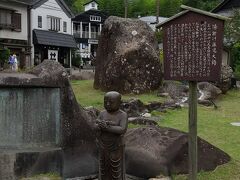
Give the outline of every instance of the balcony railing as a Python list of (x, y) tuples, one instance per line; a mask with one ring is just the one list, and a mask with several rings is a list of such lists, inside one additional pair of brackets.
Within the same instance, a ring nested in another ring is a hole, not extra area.
[(0, 28), (7, 29), (14, 29), (15, 27), (15, 25), (11, 24), (0, 23)]
[(80, 32), (76, 31), (74, 31), (73, 34), (75, 38), (80, 38)]
[[(100, 34), (100, 32), (91, 32), (91, 39), (98, 39), (98, 38)], [(74, 31), (73, 34), (75, 38), (81, 38), (81, 36), (80, 33), (81, 35), (80, 31)], [(87, 31), (82, 31), (82, 38), (89, 38), (89, 32)]]

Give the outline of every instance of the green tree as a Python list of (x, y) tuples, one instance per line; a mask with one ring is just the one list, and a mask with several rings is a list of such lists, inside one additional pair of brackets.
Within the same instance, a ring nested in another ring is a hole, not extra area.
[(77, 13), (85, 11), (84, 10), (84, 6), (83, 5), (88, 2), (90, 1), (88, 0), (71, 0), (69, 1), (73, 1), (72, 9)]
[(110, 15), (118, 16), (123, 17), (124, 17), (124, 10), (125, 6), (124, 5), (124, 1), (122, 0), (100, 0), (98, 1), (99, 3), (99, 9), (102, 10)]
[(235, 44), (240, 42), (240, 30), (239, 32), (240, 28), (240, 10), (235, 10), (234, 13), (233, 18), (232, 16), (231, 20), (227, 21), (225, 27), (225, 37), (226, 43), (225, 45), (229, 47), (231, 47), (235, 45)]
[(216, 7), (222, 0), (184, 0), (183, 2), (185, 5), (197, 8), (204, 10), (209, 11)]
[(163, 1), (160, 0), (160, 16), (167, 17), (168, 17), (172, 16), (180, 11), (180, 7), (182, 3), (182, 0), (170, 0), (172, 1), (163, 0), (165, 1), (161, 0)]
[(4, 63), (7, 63), (10, 55), (10, 50), (8, 49), (0, 49), (0, 67), (1, 69), (4, 65)]
[(231, 20), (226, 23), (225, 28), (225, 46), (229, 49), (231, 54), (232, 66), (235, 72), (236, 75), (237, 73), (240, 79), (240, 30), (240, 10), (236, 10), (234, 11), (234, 15), (231, 19)]

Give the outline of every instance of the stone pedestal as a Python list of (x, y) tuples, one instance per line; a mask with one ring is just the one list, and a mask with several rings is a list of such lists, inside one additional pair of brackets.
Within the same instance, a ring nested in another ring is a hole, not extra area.
[(60, 175), (62, 175), (63, 158), (63, 154), (61, 149), (57, 148), (55, 149), (51, 148), (51, 149), (46, 148), (37, 151), (36, 149), (20, 150), (18, 150), (0, 149), (0, 175), (1, 179), (5, 180), (3, 179), (17, 180), (21, 177), (27, 177), (39, 174), (46, 173), (56, 173)]

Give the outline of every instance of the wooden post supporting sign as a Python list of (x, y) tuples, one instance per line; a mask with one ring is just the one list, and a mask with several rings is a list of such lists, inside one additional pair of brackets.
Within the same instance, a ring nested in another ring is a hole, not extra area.
[(197, 82), (195, 81), (190, 81), (189, 84), (189, 137), (188, 144), (189, 144), (188, 148), (189, 156), (189, 179), (193, 179), (193, 180), (197, 179), (197, 138)]

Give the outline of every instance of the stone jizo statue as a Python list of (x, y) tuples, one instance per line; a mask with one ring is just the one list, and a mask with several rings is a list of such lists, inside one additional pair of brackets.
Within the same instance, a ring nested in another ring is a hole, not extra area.
[(125, 162), (124, 149), (124, 135), (127, 129), (128, 118), (126, 113), (119, 109), (121, 101), (121, 96), (118, 92), (112, 91), (105, 94), (104, 99), (104, 104), (105, 110), (101, 112), (96, 122), (95, 127), (98, 132), (97, 139), (97, 143), (99, 147), (99, 180), (125, 180), (125, 167), (124, 160)]

